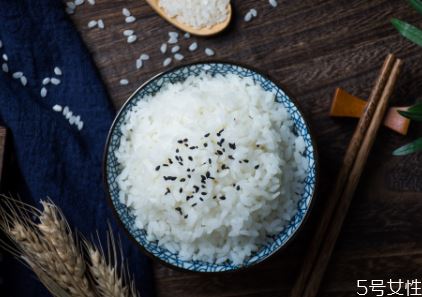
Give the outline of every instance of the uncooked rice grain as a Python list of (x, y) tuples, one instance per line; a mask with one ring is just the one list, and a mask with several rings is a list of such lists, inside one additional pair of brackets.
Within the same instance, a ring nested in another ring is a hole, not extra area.
[(181, 22), (189, 25), (195, 28), (210, 27), (226, 20), (228, 16), (228, 6), (231, 2), (228, 0), (216, 0), (212, 1), (194, 0), (159, 0), (159, 4), (170, 17), (176, 17), (177, 20)]

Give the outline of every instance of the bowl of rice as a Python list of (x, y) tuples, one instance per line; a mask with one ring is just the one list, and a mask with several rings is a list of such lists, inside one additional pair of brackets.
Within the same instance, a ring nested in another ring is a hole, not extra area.
[(219, 272), (239, 270), (263, 261), (289, 243), (308, 216), (317, 183), (317, 155), (309, 128), (297, 106), (285, 92), (267, 77), (252, 69), (231, 63), (207, 62), (181, 66), (155, 76), (140, 87), (121, 108), (110, 130), (104, 154), (104, 177), (111, 204), (120, 222), (145, 253), (172, 267), (197, 272)]

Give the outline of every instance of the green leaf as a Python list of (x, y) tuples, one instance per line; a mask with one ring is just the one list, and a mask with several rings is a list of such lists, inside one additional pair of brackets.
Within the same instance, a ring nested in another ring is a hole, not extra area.
[(422, 1), (420, 0), (408, 0), (408, 1), (412, 7), (416, 9), (418, 12), (422, 14)]
[(413, 142), (403, 146), (393, 151), (393, 155), (397, 156), (401, 156), (410, 154), (416, 152), (422, 151), (422, 138), (419, 138)]
[(416, 44), (420, 46), (422, 46), (422, 31), (414, 26), (408, 23), (395, 18), (394, 17), (391, 21), (392, 25), (398, 30), (400, 34)]
[(418, 121), (422, 121), (422, 103), (418, 103), (410, 108), (406, 111), (398, 111), (401, 115), (412, 120)]

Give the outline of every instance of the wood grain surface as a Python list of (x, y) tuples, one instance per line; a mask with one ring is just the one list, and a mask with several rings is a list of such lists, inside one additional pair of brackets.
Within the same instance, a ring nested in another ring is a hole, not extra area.
[[(154, 265), (158, 297), (230, 297), (287, 296), (297, 276), (302, 260), (320, 213), (356, 124), (356, 120), (332, 118), (328, 116), (331, 98), (336, 87), (341, 87), (360, 98), (367, 98), (374, 80), (386, 54), (391, 51), (406, 62), (393, 101), (394, 105), (405, 105), (422, 99), (422, 49), (401, 38), (389, 23), (389, 19), (394, 16), (422, 27), (422, 17), (412, 10), (404, 0), (309, 0), (295, 1), (279, 0), (278, 8), (271, 8), (267, 1), (232, 1), (235, 15), (230, 26), (223, 34), (210, 38), (192, 38), (179, 40), (186, 63), (211, 59), (204, 54), (205, 46), (214, 49), (216, 54), (212, 59), (234, 61), (253, 66), (268, 74), (298, 101), (314, 133), (320, 155), (321, 179), (318, 197), (311, 216), (302, 232), (288, 248), (268, 261), (247, 272), (221, 275), (201, 275), (175, 271), (158, 264)], [(399, 158), (391, 155), (393, 149), (420, 135), (421, 127), (412, 123), (409, 135), (404, 137), (382, 127), (376, 141), (338, 241), (320, 292), (320, 296), (356, 296), (356, 280), (361, 279), (422, 279), (422, 153)], [(165, 56), (159, 52), (160, 45), (168, 39), (167, 32), (176, 30), (156, 15), (144, 1), (98, 0), (94, 7), (86, 3), (78, 8), (72, 18), (91, 52), (116, 108), (120, 106), (137, 87), (153, 75), (165, 69), (162, 65)], [(124, 29), (134, 29), (139, 39), (134, 43), (128, 45), (122, 33)], [(138, 20), (134, 24), (125, 24), (121, 11), (126, 6)], [(136, 69), (135, 62), (141, 53), (147, 53), (152, 57), (141, 70)], [(87, 29), (89, 20), (102, 18), (106, 29)], [(257, 8), (258, 17), (247, 24), (242, 18), (250, 8)], [(200, 49), (192, 53), (185, 48), (193, 41), (198, 41)], [(120, 86), (119, 80), (127, 77), (130, 85)]]

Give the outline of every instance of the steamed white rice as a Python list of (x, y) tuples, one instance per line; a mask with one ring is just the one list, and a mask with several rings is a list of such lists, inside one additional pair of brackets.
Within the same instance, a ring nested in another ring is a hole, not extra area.
[(178, 21), (196, 28), (211, 27), (226, 20), (228, 16), (228, 11), (227, 9), (230, 2), (229, 0), (159, 0), (159, 6), (171, 17), (175, 17)]
[(190, 77), (182, 83), (168, 84), (156, 94), (141, 101), (129, 112), (121, 129), (123, 135), (116, 156), (122, 170), (117, 179), (120, 190), (120, 200), (131, 208), (136, 216), (136, 227), (146, 230), (148, 239), (175, 253), (185, 260), (200, 260), (219, 264), (229, 259), (234, 264), (240, 264), (269, 240), (269, 236), (279, 233), (297, 211), (297, 203), (304, 188), (304, 180), (308, 163), (303, 155), (305, 148), (304, 139), (292, 133), (293, 123), (286, 109), (280, 104), (275, 102), (275, 95), (264, 90), (252, 80), (232, 75), (212, 77), (204, 74), (198, 77)]

